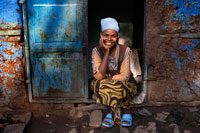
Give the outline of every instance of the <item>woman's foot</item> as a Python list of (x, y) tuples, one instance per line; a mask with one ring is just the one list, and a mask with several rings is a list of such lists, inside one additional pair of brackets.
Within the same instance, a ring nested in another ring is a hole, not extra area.
[(113, 126), (113, 122), (112, 115), (111, 113), (108, 113), (104, 119), (102, 123), (103, 126), (108, 127), (112, 127)]
[(121, 126), (125, 126), (128, 127), (132, 126), (132, 115), (130, 114), (123, 114), (122, 117), (121, 122)]

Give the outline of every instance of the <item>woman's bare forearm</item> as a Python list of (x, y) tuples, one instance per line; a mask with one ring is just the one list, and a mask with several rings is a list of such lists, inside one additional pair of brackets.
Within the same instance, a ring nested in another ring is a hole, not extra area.
[(99, 72), (104, 76), (105, 76), (107, 69), (108, 62), (109, 52), (111, 50), (107, 50), (105, 54), (104, 55), (103, 59), (99, 67)]

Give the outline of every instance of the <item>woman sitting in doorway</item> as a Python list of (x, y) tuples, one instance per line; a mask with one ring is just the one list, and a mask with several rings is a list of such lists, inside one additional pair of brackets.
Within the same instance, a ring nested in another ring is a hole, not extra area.
[[(108, 127), (112, 127), (116, 123), (121, 124), (121, 126), (132, 126), (132, 117), (129, 105), (136, 93), (136, 84), (134, 81), (133, 76), (131, 76), (130, 67), (130, 60), (131, 52), (130, 48), (125, 45), (118, 44), (119, 34), (119, 29), (118, 22), (113, 18), (105, 18), (101, 20), (101, 31), (100, 36), (99, 45), (93, 48), (92, 55), (92, 61), (93, 75), (95, 78), (91, 83), (91, 87), (97, 97), (96, 102), (107, 106), (109, 111), (102, 123), (103, 126)], [(122, 119), (121, 116), (121, 110), (122, 112)]]

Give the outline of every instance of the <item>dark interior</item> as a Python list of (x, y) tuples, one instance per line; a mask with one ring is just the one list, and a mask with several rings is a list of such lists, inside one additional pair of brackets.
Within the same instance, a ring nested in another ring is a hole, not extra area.
[(120, 2), (118, 2), (115, 0), (88, 0), (88, 16), (89, 40), (89, 44), (93, 42), (95, 42), (99, 39), (100, 25), (100, 20), (103, 18), (107, 17), (111, 17), (115, 18), (118, 22), (129, 22), (133, 24), (133, 44), (132, 48), (140, 48), (142, 49), (143, 32), (144, 16), (144, 0), (137, 0), (139, 1), (131, 0), (124, 0)]

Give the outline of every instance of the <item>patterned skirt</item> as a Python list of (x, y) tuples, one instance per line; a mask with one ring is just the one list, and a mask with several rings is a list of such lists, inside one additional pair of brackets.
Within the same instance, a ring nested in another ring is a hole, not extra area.
[(91, 88), (94, 92), (94, 93), (97, 97), (96, 102), (111, 107), (112, 111), (114, 111), (116, 107), (117, 108), (122, 108), (127, 109), (129, 108), (129, 104), (132, 100), (136, 94), (137, 88), (136, 89), (136, 84), (134, 83), (122, 81), (110, 80), (105, 79), (99, 80), (94, 79), (91, 83)]

